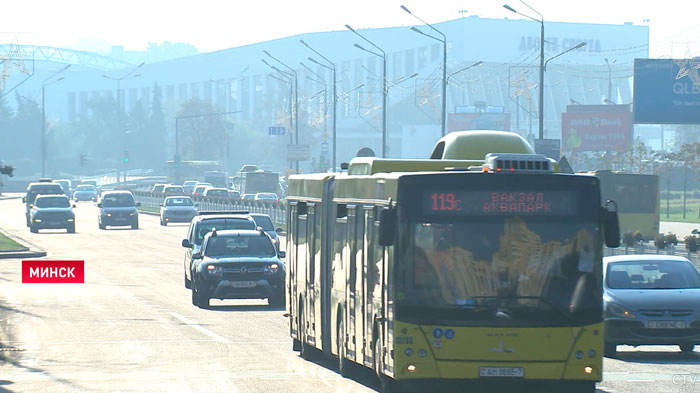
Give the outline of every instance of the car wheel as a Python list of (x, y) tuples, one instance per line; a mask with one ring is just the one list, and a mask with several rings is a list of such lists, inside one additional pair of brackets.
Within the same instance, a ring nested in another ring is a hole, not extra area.
[(617, 352), (616, 350), (617, 346), (616, 344), (612, 343), (605, 342), (604, 345), (604, 355), (605, 357), (609, 357), (611, 358), (616, 356)]
[(286, 299), (284, 290), (280, 291), (274, 295), (268, 298), (268, 302), (271, 307), (280, 308), (286, 307), (285, 306), (285, 301)]
[(139, 227), (138, 220), (134, 222), (131, 226), (132, 229), (138, 229)]
[(313, 348), (308, 344), (304, 327), (305, 325), (305, 318), (303, 313), (303, 309), (300, 308), (300, 314), (299, 335), (301, 343), (300, 351), (300, 355), (303, 359), (308, 360), (314, 360)]
[(205, 309), (209, 307), (209, 303), (210, 297), (206, 294), (205, 294), (203, 290), (195, 279), (192, 284), (192, 300), (193, 304), (201, 308)]
[(104, 224), (100, 221), (99, 220), (98, 225), (99, 229), (104, 230), (106, 229), (106, 225)]
[(184, 281), (186, 289), (191, 289), (192, 287), (191, 282), (187, 277), (185, 274)]
[(75, 224), (73, 224), (67, 227), (67, 232), (70, 233), (75, 233)]
[(30, 225), (30, 232), (34, 233), (38, 233), (38, 227), (34, 225)]
[(162, 219), (160, 221), (160, 225), (163, 226), (167, 226), (167, 222)]
[(694, 350), (695, 345), (693, 344), (679, 344), (680, 350), (685, 354), (689, 354), (693, 352)]

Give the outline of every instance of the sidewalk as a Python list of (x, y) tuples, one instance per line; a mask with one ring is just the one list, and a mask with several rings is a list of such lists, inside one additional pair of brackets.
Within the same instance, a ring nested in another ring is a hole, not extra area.
[(44, 257), (48, 254), (46, 252), (38, 248), (25, 240), (11, 234), (7, 232), (0, 228), (0, 233), (17, 242), (23, 244), (30, 246), (24, 248), (13, 250), (0, 250), (0, 259), (8, 259), (13, 258), (20, 259), (37, 258)]

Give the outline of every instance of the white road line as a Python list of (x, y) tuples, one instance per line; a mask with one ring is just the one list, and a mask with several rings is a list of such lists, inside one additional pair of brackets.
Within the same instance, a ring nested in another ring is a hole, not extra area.
[(191, 321), (187, 318), (179, 314), (174, 312), (170, 312), (170, 315), (179, 320), (188, 326), (196, 330), (217, 341), (224, 343), (231, 343), (231, 341), (221, 336), (220, 336), (213, 332)]

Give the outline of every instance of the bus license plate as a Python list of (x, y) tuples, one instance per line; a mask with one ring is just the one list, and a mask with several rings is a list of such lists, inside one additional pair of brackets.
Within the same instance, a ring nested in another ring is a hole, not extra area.
[(523, 377), (523, 367), (479, 367), (479, 373), (480, 377)]
[(648, 321), (648, 328), (657, 329), (685, 329), (685, 321)]
[(232, 286), (235, 288), (251, 288), (256, 286), (257, 282), (255, 281), (233, 281)]

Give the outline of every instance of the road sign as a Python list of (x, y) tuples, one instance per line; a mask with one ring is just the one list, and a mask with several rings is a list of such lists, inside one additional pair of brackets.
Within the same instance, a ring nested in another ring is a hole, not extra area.
[(281, 126), (272, 126), (270, 127), (269, 128), (269, 135), (285, 135), (286, 131), (285, 127)]
[(329, 152), (329, 146), (328, 142), (325, 142), (325, 141), (321, 143), (321, 154), (328, 154)]
[(304, 161), (309, 159), (310, 153), (310, 149), (308, 144), (298, 144), (296, 145), (288, 145), (287, 156), (287, 161)]
[(544, 155), (555, 160), (559, 160), (560, 156), (560, 139), (535, 139), (535, 149), (536, 153)]

